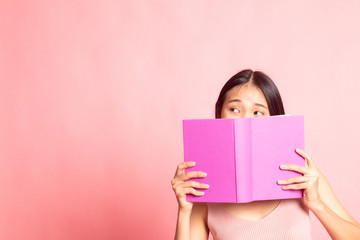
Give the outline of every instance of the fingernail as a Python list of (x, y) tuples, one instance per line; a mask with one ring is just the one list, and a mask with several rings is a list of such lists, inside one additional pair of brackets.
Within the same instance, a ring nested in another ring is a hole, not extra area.
[(287, 189), (287, 186), (283, 186), (282, 189), (285, 190)]
[(206, 193), (202, 192), (199, 192), (200, 195), (204, 195)]
[(205, 188), (209, 188), (210, 186), (207, 184), (204, 185)]
[(285, 182), (282, 180), (278, 180), (277, 183), (279, 184), (283, 184)]
[(280, 165), (281, 170), (282, 169), (286, 169), (287, 168), (286, 165)]
[(193, 166), (197, 163), (194, 162), (189, 162), (191, 166)]

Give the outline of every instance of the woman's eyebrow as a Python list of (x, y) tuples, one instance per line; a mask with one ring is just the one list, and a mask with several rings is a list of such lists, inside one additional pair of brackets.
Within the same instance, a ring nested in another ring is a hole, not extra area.
[[(268, 108), (264, 105), (260, 103), (256, 103), (253, 105), (267, 109)], [(239, 99), (232, 99), (228, 101), (228, 103), (235, 102), (243, 102)]]
[(258, 106), (266, 109), (268, 108), (264, 105), (259, 103), (256, 103), (253, 105)]
[(241, 102), (241, 100), (239, 99), (231, 99), (233, 100), (229, 100), (228, 103), (235, 102)]

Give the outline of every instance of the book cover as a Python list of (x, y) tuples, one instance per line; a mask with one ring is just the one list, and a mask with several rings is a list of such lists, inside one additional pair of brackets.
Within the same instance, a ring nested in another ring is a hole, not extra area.
[(284, 190), (277, 184), (277, 180), (289, 178), (300, 174), (293, 172), (280, 170), (279, 166), (282, 164), (291, 163), (304, 166), (304, 159), (295, 152), (296, 148), (304, 149), (304, 116), (294, 116), (282, 115), (268, 117), (225, 119), (205, 119), (183, 120), (184, 160), (197, 162), (194, 167), (186, 169), (186, 171), (202, 171), (207, 173), (207, 177), (192, 180), (209, 184), (210, 188), (202, 191), (206, 192), (204, 196), (198, 197), (191, 195), (187, 195), (187, 200), (193, 202), (218, 202), (241, 203), (261, 200), (302, 198), (302, 190)]

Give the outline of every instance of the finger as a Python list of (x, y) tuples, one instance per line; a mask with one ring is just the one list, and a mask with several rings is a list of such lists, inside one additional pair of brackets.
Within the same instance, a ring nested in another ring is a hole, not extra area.
[(296, 152), (306, 160), (307, 164), (309, 167), (313, 167), (314, 165), (314, 163), (310, 155), (308, 155), (305, 151), (300, 149), (296, 149)]
[(200, 189), (208, 189), (210, 186), (208, 184), (196, 182), (194, 181), (188, 181), (184, 183), (184, 187), (190, 187)]
[(203, 196), (205, 193), (201, 191), (199, 191), (193, 188), (184, 188), (182, 194), (184, 195), (191, 194), (195, 196)]
[(282, 189), (287, 190), (298, 190), (307, 189), (308, 187), (308, 183), (306, 182), (304, 183), (294, 184), (283, 186)]
[(304, 176), (295, 176), (297, 177), (293, 177), (288, 179), (279, 180), (277, 183), (281, 185), (288, 184), (301, 183), (309, 181), (313, 178), (305, 176)]
[(187, 168), (195, 166), (196, 163), (192, 161), (187, 161), (189, 162), (184, 162), (178, 165), (177, 170), (176, 168), (175, 176), (179, 176), (185, 172), (183, 171)]
[[(182, 183), (186, 183), (187, 180), (194, 178), (203, 178), (207, 176), (208, 175), (204, 172), (198, 171), (193, 171), (191, 172), (184, 173), (179, 176), (175, 176), (171, 181), (171, 185), (172, 183), (173, 187), (175, 187), (182, 184)], [(186, 185), (187, 188), (190, 185)]]
[(308, 173), (309, 173), (309, 169), (303, 166), (298, 165), (294, 164), (282, 164), (281, 166), (280, 164), (280, 169), (290, 171), (294, 171), (300, 173), (304, 175)]
[(206, 193), (205, 192), (199, 191), (192, 188), (189, 189), (191, 189), (190, 192), (192, 195), (197, 196), (202, 196)]
[(203, 178), (207, 176), (208, 175), (204, 172), (198, 171), (191, 171), (193, 172), (188, 172), (184, 174), (182, 174), (179, 178), (179, 179), (184, 181), (188, 180), (192, 178)]

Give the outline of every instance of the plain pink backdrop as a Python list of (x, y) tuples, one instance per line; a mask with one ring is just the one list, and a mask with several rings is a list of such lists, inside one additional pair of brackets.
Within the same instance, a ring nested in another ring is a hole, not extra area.
[[(335, 1), (172, 1), (64, 1), (40, 0), (30, 1), (1, 0), (0, 6), (0, 238), (12, 240), (79, 239), (171, 239), (175, 230), (177, 203), (170, 185), (177, 164), (183, 161), (182, 136), (182, 118), (213, 118), (213, 107), (220, 89), (227, 79), (243, 68), (261, 69), (272, 77), (280, 89), (287, 113), (305, 115), (306, 149), (329, 180), (342, 203), (356, 219), (360, 220), (358, 175), (360, 166), (359, 151), (360, 84), (358, 72), (360, 60), (360, 1)], [(315, 239), (330, 239), (318, 221), (312, 216), (313, 235)]]

